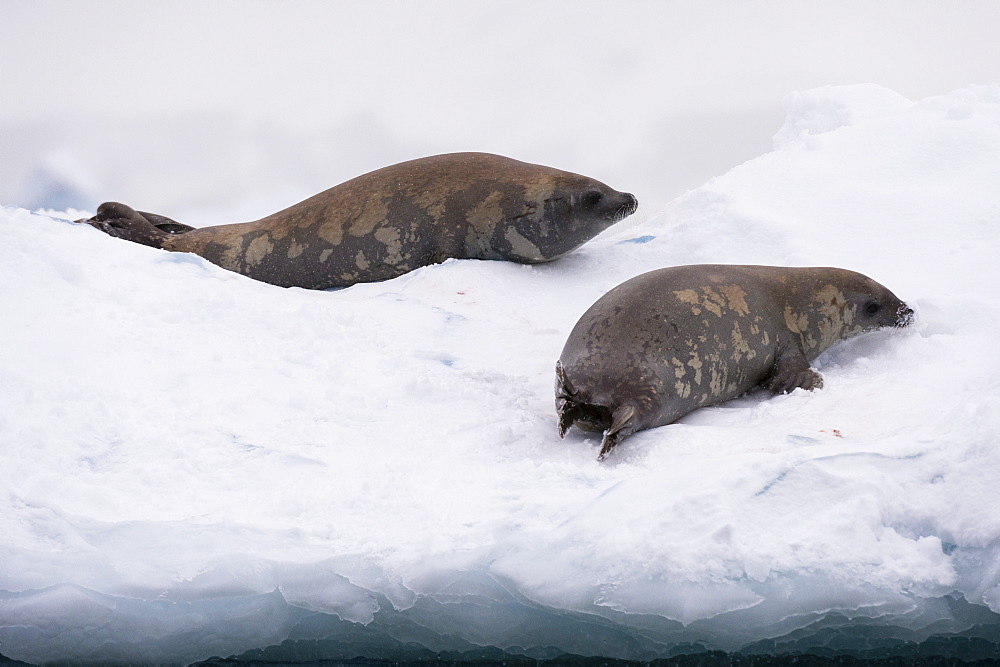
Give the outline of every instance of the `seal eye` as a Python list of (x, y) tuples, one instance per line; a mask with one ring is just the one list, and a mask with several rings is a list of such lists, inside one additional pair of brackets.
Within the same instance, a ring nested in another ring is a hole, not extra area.
[(868, 316), (873, 316), (880, 312), (882, 308), (882, 305), (876, 301), (870, 301), (865, 304), (863, 308), (863, 312)]
[(591, 190), (584, 194), (581, 198), (582, 205), (588, 208), (592, 208), (598, 205), (603, 198), (601, 193), (595, 190)]

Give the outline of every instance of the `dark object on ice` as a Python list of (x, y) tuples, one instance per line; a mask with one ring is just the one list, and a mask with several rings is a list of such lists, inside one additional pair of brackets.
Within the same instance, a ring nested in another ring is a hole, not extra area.
[(634, 432), (671, 423), (693, 410), (733, 398), (760, 384), (773, 393), (786, 393), (798, 388), (810, 390), (822, 387), (822, 378), (809, 363), (835, 342), (875, 328), (905, 326), (912, 320), (913, 311), (882, 285), (859, 273), (837, 268), (797, 268), (727, 265), (690, 265), (657, 270), (632, 278), (604, 295), (582, 317), (569, 336), (556, 367), (556, 404), (560, 437), (573, 425), (604, 432), (599, 458), (604, 458), (613, 447)]
[(486, 153), (456, 153), (417, 159), (367, 173), (255, 222), (193, 228), (161, 216), (137, 211), (116, 202), (104, 203), (93, 218), (80, 220), (119, 238), (171, 251), (192, 252), (224, 268), (275, 285), (321, 289), (389, 279), (425, 265), (441, 262), (451, 257), (536, 263), (551, 261), (571, 251), (636, 210), (637, 202), (632, 194), (618, 192), (592, 178)]

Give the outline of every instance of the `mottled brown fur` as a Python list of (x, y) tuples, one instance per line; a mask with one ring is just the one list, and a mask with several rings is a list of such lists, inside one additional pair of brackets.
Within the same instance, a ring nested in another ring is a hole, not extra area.
[(105, 203), (88, 223), (115, 236), (172, 251), (191, 252), (229, 270), (275, 285), (320, 289), (388, 279), (447, 258), (473, 258), (533, 263), (553, 260), (573, 250), (637, 208), (632, 194), (618, 192), (595, 180), (571, 173), (487, 153), (458, 153), (423, 158), (383, 168), (338, 185), (290, 207), (256, 221), (195, 229), (154, 214), (138, 212), (115, 202)]
[(887, 289), (864, 275), (842, 269), (722, 265), (693, 265), (661, 269), (638, 276), (609, 291), (583, 315), (572, 331), (557, 363), (556, 402), (561, 437), (571, 425), (604, 432), (600, 459), (627, 436), (639, 430), (672, 423), (692, 410), (733, 398), (760, 384), (774, 393), (822, 387), (822, 378), (809, 363), (835, 342), (874, 328), (907, 325), (913, 312)]

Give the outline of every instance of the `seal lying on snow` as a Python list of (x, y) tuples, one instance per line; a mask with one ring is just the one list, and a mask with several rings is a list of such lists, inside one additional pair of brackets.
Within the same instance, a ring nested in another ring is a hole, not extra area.
[(95, 217), (83, 221), (116, 237), (172, 251), (192, 252), (224, 268), (275, 285), (321, 289), (389, 279), (423, 266), (458, 257), (534, 263), (550, 261), (570, 252), (637, 209), (636, 198), (581, 175), (485, 153), (456, 153), (417, 159), (367, 173), (254, 222), (195, 228), (114, 202), (102, 204)]
[(626, 281), (603, 296), (581, 318), (569, 336), (556, 367), (556, 404), (560, 437), (575, 423), (584, 429), (605, 431), (599, 456), (603, 459), (614, 446), (636, 431), (671, 423), (697, 408), (730, 399), (760, 384), (774, 393), (787, 393), (799, 387), (809, 390), (822, 387), (822, 378), (809, 363), (835, 342), (875, 328), (907, 325), (914, 312), (882, 285), (861, 274), (838, 268), (795, 268), (725, 265), (692, 265), (655, 270)]

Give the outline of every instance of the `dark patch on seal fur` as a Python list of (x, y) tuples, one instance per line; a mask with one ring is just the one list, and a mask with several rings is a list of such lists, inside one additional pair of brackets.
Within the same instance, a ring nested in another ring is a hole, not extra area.
[(172, 251), (191, 252), (225, 268), (271, 284), (319, 289), (383, 280), (450, 258), (473, 258), (533, 263), (550, 261), (570, 252), (637, 209), (636, 198), (581, 175), (485, 153), (456, 153), (413, 160), (367, 173), (254, 222), (193, 228), (159, 215), (137, 211), (116, 202), (103, 203), (94, 217), (83, 221), (113, 236)]
[(581, 318), (569, 336), (556, 367), (556, 405), (560, 437), (574, 424), (583, 429), (604, 432), (599, 458), (604, 458), (613, 447), (636, 431), (672, 423), (692, 410), (733, 398), (760, 384), (773, 393), (786, 393), (798, 388), (810, 390), (822, 387), (822, 378), (809, 363), (835, 342), (875, 328), (904, 326), (912, 320), (913, 311), (882, 285), (861, 274), (842, 269), (722, 265), (693, 265), (655, 270), (622, 283), (598, 300)]

